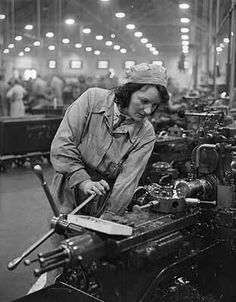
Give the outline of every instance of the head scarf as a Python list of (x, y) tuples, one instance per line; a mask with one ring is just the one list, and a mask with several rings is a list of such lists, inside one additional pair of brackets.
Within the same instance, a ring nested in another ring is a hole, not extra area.
[(132, 83), (147, 84), (152, 84), (156, 85), (159, 84), (165, 87), (167, 87), (167, 81), (168, 77), (167, 76), (167, 72), (166, 68), (156, 64), (141, 63), (141, 64), (136, 65), (132, 66), (128, 72), (127, 73), (127, 83), (132, 82)]

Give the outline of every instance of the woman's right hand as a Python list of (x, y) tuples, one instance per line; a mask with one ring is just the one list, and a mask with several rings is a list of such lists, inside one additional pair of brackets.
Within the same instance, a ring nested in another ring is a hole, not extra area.
[(102, 195), (106, 194), (107, 190), (108, 192), (110, 188), (108, 183), (104, 180), (103, 179), (99, 181), (97, 181), (87, 180), (82, 182), (79, 186), (79, 188), (83, 193), (87, 195), (88, 194), (96, 194), (101, 196)]

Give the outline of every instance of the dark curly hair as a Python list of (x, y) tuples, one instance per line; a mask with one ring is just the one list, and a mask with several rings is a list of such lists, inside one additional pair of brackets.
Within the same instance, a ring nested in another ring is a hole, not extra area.
[[(114, 102), (115, 102), (120, 105), (121, 108), (125, 108), (129, 107), (130, 102), (132, 94), (135, 92), (139, 90), (143, 87), (150, 84), (145, 84), (133, 83), (131, 82), (114, 88), (115, 97)], [(156, 85), (152, 85), (156, 87), (159, 93), (161, 98), (161, 102), (164, 103), (168, 102), (169, 98), (169, 95), (167, 89), (163, 86), (158, 84)]]

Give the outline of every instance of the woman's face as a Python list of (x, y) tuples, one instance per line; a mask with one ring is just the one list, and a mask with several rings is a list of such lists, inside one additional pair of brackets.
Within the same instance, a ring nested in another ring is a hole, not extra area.
[(129, 106), (127, 109), (127, 114), (132, 118), (135, 120), (139, 121), (143, 119), (153, 113), (154, 110), (160, 105), (161, 101), (160, 95), (159, 92), (155, 86), (150, 85), (146, 85), (141, 88), (141, 89), (137, 91), (132, 94)]

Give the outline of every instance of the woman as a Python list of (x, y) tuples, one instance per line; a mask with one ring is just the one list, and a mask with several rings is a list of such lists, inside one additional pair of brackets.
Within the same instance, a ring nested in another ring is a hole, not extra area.
[(155, 135), (154, 130), (147, 117), (151, 115), (162, 102), (167, 102), (169, 97), (166, 87), (167, 83), (166, 69), (157, 65), (143, 63), (132, 67), (128, 75), (127, 83), (110, 91), (98, 88), (90, 88), (74, 102), (67, 110), (60, 126), (53, 140), (51, 148), (51, 160), (55, 173), (52, 184), (52, 193), (59, 207), (59, 212), (68, 213), (77, 206), (90, 194), (96, 194), (95, 198), (84, 208), (81, 213), (106, 219), (112, 219), (113, 215), (122, 215), (130, 202), (153, 149), (155, 142)]
[(25, 115), (25, 108), (23, 100), (24, 97), (27, 93), (23, 86), (21, 86), (20, 81), (19, 79), (16, 79), (15, 78), (13, 87), (7, 92), (7, 97), (10, 101), (10, 116), (13, 117), (21, 117)]

